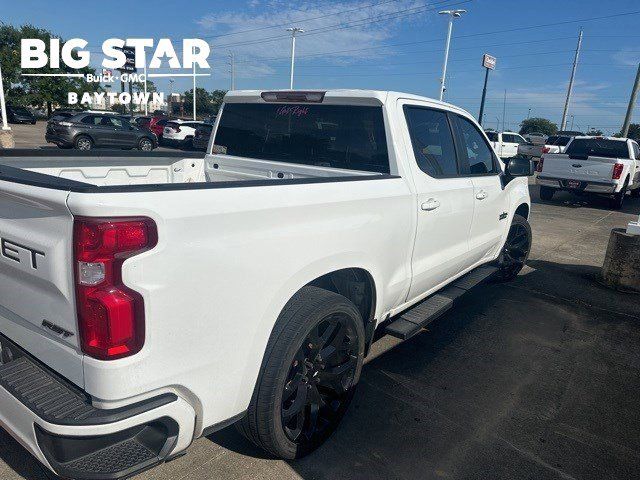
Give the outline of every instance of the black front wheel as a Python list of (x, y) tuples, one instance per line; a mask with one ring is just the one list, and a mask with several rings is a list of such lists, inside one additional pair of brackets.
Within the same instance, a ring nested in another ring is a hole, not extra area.
[(333, 292), (309, 286), (303, 288), (286, 305), (277, 322), (268, 344), (261, 372), (246, 416), (238, 425), (240, 432), (257, 445), (276, 456), (287, 459), (299, 458), (316, 449), (331, 435), (344, 415), (352, 398), (359, 378), (364, 356), (364, 330), (361, 316), (354, 304), (346, 298)]
[(532, 231), (527, 219), (517, 214), (515, 214), (504, 245), (498, 261), (498, 265), (499, 269), (498, 276), (501, 280), (506, 281), (514, 279), (518, 274), (525, 264), (530, 252), (532, 241)]

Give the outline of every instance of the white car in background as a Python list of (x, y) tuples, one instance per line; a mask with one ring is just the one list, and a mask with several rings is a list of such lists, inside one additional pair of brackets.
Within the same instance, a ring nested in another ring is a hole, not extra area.
[(163, 129), (162, 144), (169, 146), (173, 146), (183, 148), (193, 148), (193, 139), (195, 135), (196, 128), (204, 122), (197, 121), (186, 121), (178, 119), (167, 122)]
[(525, 140), (526, 140), (530, 143), (536, 145), (544, 145), (547, 138), (547, 135), (544, 134), (540, 132), (531, 132), (529, 133), (524, 135)]
[(518, 149), (519, 145), (528, 143), (522, 136), (517, 133), (506, 131), (504, 132), (490, 131), (485, 132), (489, 139), (492, 146), (500, 158), (508, 158), (515, 157), (518, 153)]
[(551, 153), (551, 154), (564, 153), (567, 146), (574, 137), (570, 135), (554, 135), (548, 137), (542, 150), (542, 154), (546, 154)]

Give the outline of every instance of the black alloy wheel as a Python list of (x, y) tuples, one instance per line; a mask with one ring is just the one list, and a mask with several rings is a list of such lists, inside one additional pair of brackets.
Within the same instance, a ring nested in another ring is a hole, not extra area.
[(314, 286), (308, 285), (298, 291), (287, 303), (281, 312), (271, 333), (258, 379), (246, 414), (236, 425), (240, 432), (258, 446), (277, 457), (287, 459), (300, 458), (312, 452), (326, 441), (336, 428), (346, 412), (355, 392), (364, 361), (365, 337), (364, 323), (360, 312), (353, 302), (338, 293)]
[(519, 215), (515, 215), (509, 230), (508, 235), (501, 253), (499, 264), (499, 275), (502, 280), (511, 280), (516, 277), (525, 264), (531, 249), (532, 237), (531, 229), (526, 219)]
[(315, 445), (334, 429), (348, 405), (358, 363), (358, 342), (356, 329), (350, 316), (335, 314), (326, 318), (314, 327), (296, 353), (287, 376), (282, 394), (281, 411), (282, 426), (288, 439), (305, 449), (309, 445)]

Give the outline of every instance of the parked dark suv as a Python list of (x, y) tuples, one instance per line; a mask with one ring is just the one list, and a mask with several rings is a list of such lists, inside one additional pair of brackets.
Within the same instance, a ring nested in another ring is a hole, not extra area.
[(53, 143), (62, 148), (75, 148), (79, 150), (89, 150), (96, 147), (126, 148), (124, 149), (136, 148), (146, 151), (150, 151), (158, 146), (157, 137), (151, 132), (131, 124), (129, 120), (121, 116), (108, 114), (81, 113), (68, 118), (57, 120), (51, 119), (48, 123), (45, 138), (48, 143)]
[(22, 106), (10, 106), (6, 106), (7, 120), (9, 123), (18, 124), (36, 124), (36, 117), (26, 108)]

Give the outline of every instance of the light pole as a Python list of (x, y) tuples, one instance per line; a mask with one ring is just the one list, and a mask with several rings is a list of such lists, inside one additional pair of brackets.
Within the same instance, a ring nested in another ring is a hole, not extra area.
[(169, 78), (170, 90), (170, 94), (168, 104), (168, 113), (170, 116), (173, 112), (173, 107), (172, 109), (173, 103), (173, 85), (175, 81), (172, 77), (170, 80)]
[(441, 80), (439, 100), (442, 101), (444, 96), (446, 76), (447, 65), (449, 52), (450, 42), (452, 31), (453, 22), (454, 18), (458, 18), (462, 16), (462, 14), (466, 13), (466, 10), (460, 9), (455, 10), (444, 10), (439, 12), (439, 14), (444, 15), (449, 15), (448, 33), (447, 36), (445, 50), (445, 54), (443, 66), (443, 71)]
[(572, 114), (570, 115), (571, 119), (571, 125), (570, 130), (573, 130), (574, 120), (574, 115)]
[(290, 89), (293, 90), (294, 82), (294, 72), (295, 56), (296, 34), (300, 33), (304, 33), (303, 29), (296, 27), (290, 27), (285, 30), (291, 32), (292, 35), (291, 54), (290, 81)]
[(7, 123), (6, 105), (5, 102), (4, 89), (3, 85), (2, 76), (1, 65), (0, 68), (0, 109), (2, 116), (2, 131), (9, 131), (11, 130)]
[[(196, 112), (196, 64), (197, 63), (193, 62), (193, 118), (194, 122), (197, 119)], [(192, 51), (195, 56), (195, 48), (194, 46)]]
[(528, 108), (527, 120), (528, 118), (529, 120), (531, 112), (531, 108)]

